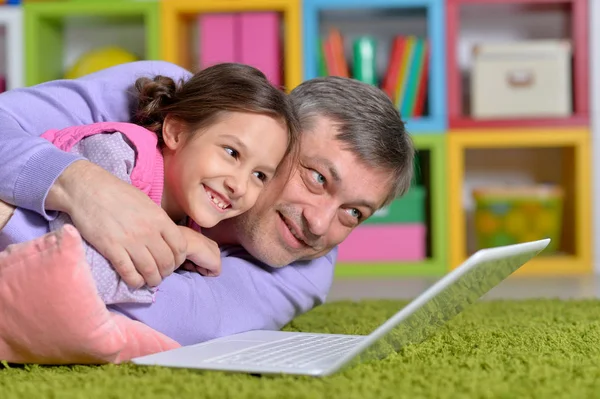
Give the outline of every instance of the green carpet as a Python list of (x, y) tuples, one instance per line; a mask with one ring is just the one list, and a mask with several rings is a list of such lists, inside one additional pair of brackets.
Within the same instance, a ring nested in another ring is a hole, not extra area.
[[(434, 397), (439, 398), (511, 398), (520, 397), (557, 398), (600, 397), (600, 301), (531, 300), (519, 302), (512, 301), (480, 302), (465, 311), (434, 336), (422, 344), (409, 346), (381, 361), (371, 361), (323, 379), (285, 376), (258, 377), (241, 374), (136, 367), (131, 365), (92, 367), (0, 367), (0, 398), (131, 398), (150, 399), (162, 397), (171, 398), (354, 398), (361, 399)], [(361, 303), (339, 302), (321, 307), (299, 318), (285, 329), (290, 330), (359, 334), (367, 333), (399, 309), (402, 303), (391, 301), (370, 301)]]

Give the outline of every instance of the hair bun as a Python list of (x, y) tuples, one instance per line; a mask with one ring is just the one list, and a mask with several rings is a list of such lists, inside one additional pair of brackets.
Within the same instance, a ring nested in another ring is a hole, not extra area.
[(174, 80), (165, 76), (159, 75), (152, 78), (139, 78), (135, 83), (135, 88), (138, 93), (138, 106), (134, 117), (135, 123), (145, 126), (149, 129), (159, 134), (159, 142), (161, 138), (162, 124), (164, 119), (163, 108), (174, 101), (174, 97), (178, 89), (177, 85)]
[(167, 103), (172, 99), (177, 90), (177, 86), (174, 80), (165, 76), (158, 75), (152, 79), (148, 78), (141, 78), (136, 81), (136, 88), (139, 93), (139, 101), (149, 103), (149, 102), (158, 101), (162, 104)]

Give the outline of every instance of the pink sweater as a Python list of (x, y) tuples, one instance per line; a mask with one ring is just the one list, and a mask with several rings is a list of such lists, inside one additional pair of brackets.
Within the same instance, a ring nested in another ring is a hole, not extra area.
[(100, 122), (88, 125), (70, 127), (59, 130), (50, 130), (41, 135), (63, 151), (71, 152), (74, 145), (89, 136), (104, 133), (121, 133), (130, 141), (136, 153), (132, 170), (130, 175), (131, 183), (144, 192), (160, 207), (164, 182), (164, 165), (162, 153), (158, 146), (157, 137), (155, 133), (135, 124), (120, 122)]
[[(162, 153), (158, 147), (155, 133), (135, 124), (103, 122), (88, 125), (69, 127), (64, 129), (47, 131), (42, 136), (64, 151), (78, 154), (97, 164), (121, 179), (132, 184), (147, 194), (160, 207), (164, 183), (164, 165)], [(86, 258), (90, 266), (99, 296), (106, 304), (129, 303), (152, 303), (155, 298), (156, 288), (144, 287), (135, 290), (128, 287), (108, 261), (88, 243), (84, 242)], [(50, 230), (57, 230), (66, 224), (73, 224), (68, 214), (61, 213), (54, 219), (49, 222)]]

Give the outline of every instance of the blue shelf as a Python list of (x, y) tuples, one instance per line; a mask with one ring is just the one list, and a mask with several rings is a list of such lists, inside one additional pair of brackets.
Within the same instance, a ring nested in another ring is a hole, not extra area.
[(407, 120), (407, 129), (411, 134), (428, 133), (445, 133), (447, 126), (446, 95), (446, 78), (445, 74), (446, 58), (444, 38), (445, 27), (444, 8), (445, 0), (303, 0), (303, 32), (304, 78), (307, 80), (318, 76), (317, 43), (319, 36), (319, 13), (325, 11), (354, 10), (400, 9), (408, 11), (422, 9), (426, 11), (427, 25), (426, 30), (430, 45), (430, 55), (428, 97), (428, 104), (429, 114), (421, 118)]

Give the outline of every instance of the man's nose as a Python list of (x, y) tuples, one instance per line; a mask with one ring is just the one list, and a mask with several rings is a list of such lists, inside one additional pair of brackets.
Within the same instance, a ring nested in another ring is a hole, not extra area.
[(310, 233), (315, 236), (320, 237), (326, 235), (330, 228), (337, 212), (337, 208), (331, 204), (315, 204), (314, 206), (305, 208), (303, 213)]

